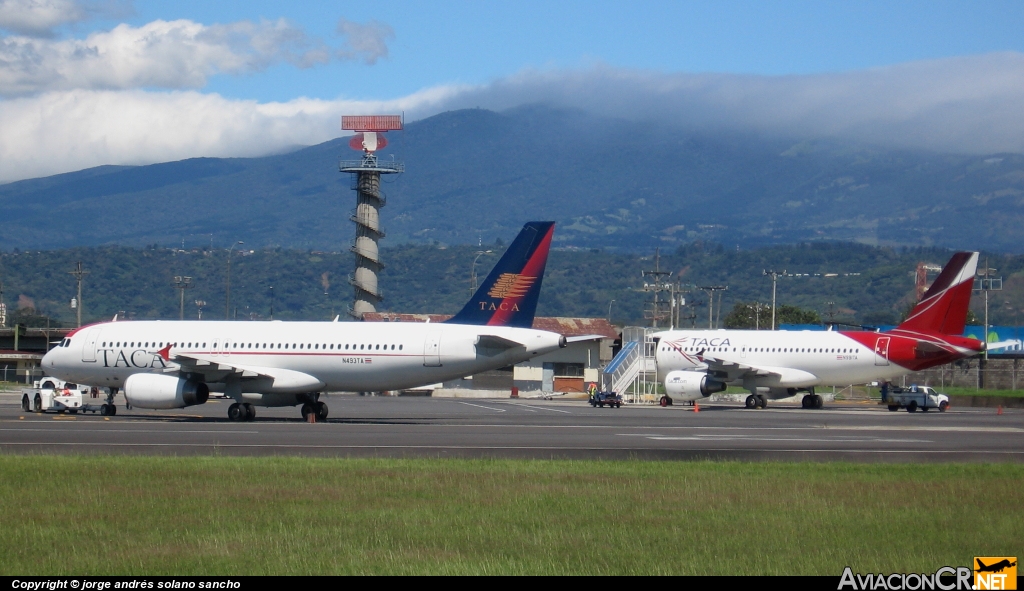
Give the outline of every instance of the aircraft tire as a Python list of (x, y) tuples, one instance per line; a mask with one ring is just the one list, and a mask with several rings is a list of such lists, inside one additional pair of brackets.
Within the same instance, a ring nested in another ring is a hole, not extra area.
[(746, 398), (745, 403), (746, 408), (750, 409), (754, 409), (758, 407), (759, 402), (757, 396), (752, 394)]
[(801, 405), (803, 409), (807, 409), (810, 408), (810, 395), (805, 395), (801, 400)]
[(248, 403), (243, 403), (244, 417), (242, 420), (247, 421), (253, 421), (256, 416), (256, 412), (255, 408), (252, 404)]
[(110, 404), (109, 407), (109, 415), (111, 416), (115, 416), (117, 412), (117, 408), (115, 404)]
[(326, 404), (322, 402), (317, 402), (316, 407), (317, 421), (326, 421), (328, 414), (328, 408)]
[(229, 420), (234, 421), (238, 421), (242, 420), (245, 415), (243, 407), (238, 403), (232, 403), (229, 407), (227, 412)]
[(667, 407), (669, 404), (669, 397), (667, 396), (662, 396), (659, 402), (661, 407)]
[(312, 406), (308, 403), (304, 403), (300, 410), (304, 421), (308, 421), (308, 416), (314, 412)]
[(767, 406), (767, 399), (766, 397), (762, 395), (758, 395), (758, 407), (762, 409), (766, 408)]
[(819, 409), (823, 408), (823, 400), (822, 396), (814, 394), (814, 403), (813, 408), (818, 409)]

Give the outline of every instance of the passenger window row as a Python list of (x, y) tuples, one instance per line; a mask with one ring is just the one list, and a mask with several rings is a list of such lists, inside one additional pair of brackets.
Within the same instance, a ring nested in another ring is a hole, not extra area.
[[(400, 351), (404, 349), (404, 345), (386, 344), (343, 344), (281, 343), (231, 343), (230, 348), (234, 350), (242, 349), (244, 350), (289, 349), (293, 350), (297, 349), (304, 350), (367, 351), (371, 350)], [(164, 347), (164, 342), (118, 342), (109, 342), (108, 346), (118, 347), (124, 346), (129, 347)], [(195, 348), (207, 349), (207, 343), (193, 342), (172, 343), (171, 346), (190, 349)], [(100, 346), (107, 347), (108, 342), (102, 342)], [(212, 347), (217, 348), (218, 343), (214, 342)]]

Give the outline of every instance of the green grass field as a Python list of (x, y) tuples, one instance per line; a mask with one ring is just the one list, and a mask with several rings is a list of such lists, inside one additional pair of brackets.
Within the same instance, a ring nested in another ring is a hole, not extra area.
[(943, 565), (968, 565), (974, 555), (1024, 555), (1024, 465), (815, 464), (797, 463), (332, 459), (202, 457), (30, 456), (0, 456), (0, 575), (126, 574), (817, 574), (838, 576), (847, 564), (857, 572), (931, 572)]

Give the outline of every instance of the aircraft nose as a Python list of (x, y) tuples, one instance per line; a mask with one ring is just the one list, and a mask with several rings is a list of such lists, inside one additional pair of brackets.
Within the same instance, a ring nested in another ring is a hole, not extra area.
[(41, 366), (49, 368), (49, 367), (53, 367), (56, 354), (56, 349), (52, 349), (44, 355), (41, 361)]

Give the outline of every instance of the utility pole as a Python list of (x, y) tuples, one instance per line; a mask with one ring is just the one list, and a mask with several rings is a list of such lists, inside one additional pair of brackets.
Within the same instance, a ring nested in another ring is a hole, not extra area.
[(708, 293), (709, 297), (709, 324), (708, 328), (711, 329), (715, 328), (714, 315), (714, 310), (715, 306), (714, 303), (715, 293), (719, 292), (719, 305), (721, 298), (721, 292), (727, 290), (728, 286), (716, 285), (711, 286), (698, 286), (697, 288)]
[(772, 319), (771, 330), (776, 330), (776, 293), (777, 279), (779, 275), (785, 275), (787, 271), (763, 270), (763, 276), (772, 276)]
[(984, 294), (984, 330), (982, 339), (986, 346), (983, 355), (979, 368), (978, 387), (980, 389), (984, 388), (984, 374), (987, 369), (987, 362), (989, 358), (988, 344), (989, 314), (989, 291), (1002, 291), (1002, 277), (991, 277), (992, 272), (997, 270), (988, 267), (988, 259), (986, 259), (984, 268), (977, 278), (978, 282), (975, 290), (981, 290)]
[(661, 317), (659, 309), (659, 293), (662, 291), (671, 290), (671, 285), (663, 281), (663, 278), (671, 276), (672, 272), (660, 270), (660, 249), (656, 249), (655, 266), (655, 270), (641, 271), (642, 277), (653, 276), (653, 282), (645, 282), (643, 290), (654, 292), (653, 305), (651, 313), (652, 327), (658, 328), (658, 321)]
[(272, 322), (274, 313), (274, 286), (269, 286), (270, 294), (270, 311), (269, 318)]
[(238, 241), (229, 248), (227, 262), (227, 274), (226, 297), (225, 320), (230, 320), (230, 308), (231, 310), (230, 301), (231, 279), (231, 256), (234, 248), (239, 245), (243, 245), (244, 241)]
[(180, 299), (179, 320), (183, 320), (184, 301), (185, 291), (190, 288), (195, 287), (192, 283), (192, 277), (182, 276), (174, 276), (174, 282), (175, 286), (180, 292)]
[(82, 322), (82, 278), (90, 272), (87, 271), (83, 271), (81, 260), (76, 263), (76, 270), (68, 272), (77, 278), (77, 298), (75, 302), (77, 315), (77, 326), (81, 328)]

